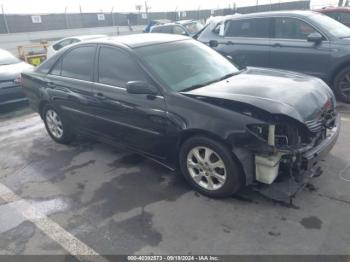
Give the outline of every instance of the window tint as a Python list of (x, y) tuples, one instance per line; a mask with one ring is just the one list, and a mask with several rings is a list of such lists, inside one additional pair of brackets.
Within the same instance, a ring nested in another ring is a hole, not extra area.
[(232, 20), (227, 23), (225, 31), (225, 36), (230, 37), (242, 37), (265, 38), (269, 38), (269, 27), (270, 29), (269, 23), (270, 19), (266, 18), (254, 18), (254, 19)]
[(186, 32), (183, 27), (179, 26), (174, 26), (173, 29), (173, 33), (176, 34), (182, 35), (186, 34)]
[(172, 26), (160, 26), (158, 27), (152, 28), (152, 33), (172, 33)]
[(115, 48), (101, 47), (99, 57), (98, 76), (98, 82), (114, 86), (126, 88), (126, 82), (139, 80), (144, 82), (146, 79), (143, 73), (139, 67), (132, 59), (128, 54)]
[(307, 36), (312, 33), (317, 31), (315, 29), (308, 24), (298, 19), (290, 18), (275, 18), (275, 38), (290, 39), (307, 39)]
[(340, 22), (345, 23), (343, 24), (349, 25), (350, 23), (350, 13), (341, 13), (340, 16), (341, 14)]
[(92, 77), (93, 64), (95, 51), (95, 46), (84, 46), (80, 47), (74, 49), (65, 55), (62, 60), (62, 64), (61, 75), (67, 77), (83, 80), (90, 81)]
[(59, 75), (60, 77), (61, 73), (61, 59), (58, 61), (57, 62), (51, 70), (50, 74), (55, 75)]

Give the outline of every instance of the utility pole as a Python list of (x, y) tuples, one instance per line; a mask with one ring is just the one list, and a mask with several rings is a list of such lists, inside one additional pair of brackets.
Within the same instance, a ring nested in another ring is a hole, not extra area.
[(82, 8), (80, 4), (79, 7), (80, 15), (81, 19), (82, 27), (84, 27), (84, 23), (83, 19)]
[(3, 17), (6, 30), (6, 33), (9, 34), (10, 33), (7, 21), (6, 15), (5, 14), (3, 5), (1, 3), (1, 6)]
[(68, 17), (67, 12), (67, 8), (68, 8), (66, 5), (65, 10), (65, 15), (66, 29), (69, 29)]
[(148, 14), (149, 9), (151, 9), (150, 5), (149, 7), (147, 1), (145, 1), (145, 10), (147, 17), (148, 24), (150, 22), (149, 13)]

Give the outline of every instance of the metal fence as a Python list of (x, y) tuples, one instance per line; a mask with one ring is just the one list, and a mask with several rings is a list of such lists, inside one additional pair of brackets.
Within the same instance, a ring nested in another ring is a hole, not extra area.
[(195, 10), (176, 12), (152, 12), (147, 14), (143, 13), (80, 13), (29, 15), (3, 14), (0, 18), (0, 34), (26, 32), (45, 31), (50, 30), (71, 29), (96, 27), (138, 25), (142, 25), (147, 24), (149, 20), (162, 19), (168, 19), (173, 21), (183, 19), (193, 19), (204, 20), (213, 15), (217, 16), (231, 14), (236, 12), (241, 13), (248, 13), (264, 11), (277, 10), (306, 9), (310, 9), (310, 1), (295, 1), (291, 2), (287, 2), (267, 5), (261, 5), (237, 8), (236, 10), (232, 9), (204, 10)]

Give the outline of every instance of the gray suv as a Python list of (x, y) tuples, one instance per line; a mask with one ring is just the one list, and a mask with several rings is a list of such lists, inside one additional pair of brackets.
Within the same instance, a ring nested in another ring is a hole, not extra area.
[(231, 16), (207, 25), (195, 38), (209, 45), (224, 55), (232, 57), (235, 64), (242, 68), (248, 66), (267, 67), (301, 72), (321, 78), (332, 87), (338, 98), (350, 104), (350, 29), (344, 25), (323, 14), (310, 11), (286, 11), (284, 12), (273, 12), (259, 13), (236, 16)]

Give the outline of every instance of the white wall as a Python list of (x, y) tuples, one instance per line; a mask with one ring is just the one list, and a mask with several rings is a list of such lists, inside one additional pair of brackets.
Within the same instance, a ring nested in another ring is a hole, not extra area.
[[(17, 56), (17, 46), (24, 45), (28, 45), (38, 43), (42, 40), (45, 40), (49, 42), (55, 41), (62, 38), (77, 35), (101, 34), (112, 35), (117, 35), (117, 26), (113, 27), (105, 27), (87, 28), (73, 29), (57, 30), (43, 31), (22, 33), (2, 34), (0, 36), (0, 48), (7, 50), (11, 52)], [(132, 31), (126, 26), (119, 26), (119, 33), (124, 34), (141, 33), (145, 26), (132, 26)]]

